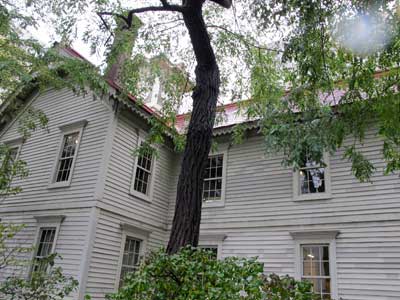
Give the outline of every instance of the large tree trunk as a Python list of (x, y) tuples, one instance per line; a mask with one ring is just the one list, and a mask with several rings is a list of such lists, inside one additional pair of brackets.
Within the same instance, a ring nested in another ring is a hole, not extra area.
[(196, 71), (196, 86), (192, 96), (193, 100), (193, 108), (188, 130), (187, 135), (186, 147), (184, 152), (178, 184), (175, 211), (167, 252), (171, 254), (175, 253), (182, 247), (187, 245), (198, 246), (201, 216), (202, 200), (202, 191), (205, 167), (211, 146), (212, 134), (216, 110), (217, 100), (219, 92), (220, 80), (219, 71), (204, 20), (202, 14), (202, 5), (203, 1), (199, 0), (186, 1), (186, 6), (191, 7), (183, 15), (185, 24), (189, 32), (197, 62)]

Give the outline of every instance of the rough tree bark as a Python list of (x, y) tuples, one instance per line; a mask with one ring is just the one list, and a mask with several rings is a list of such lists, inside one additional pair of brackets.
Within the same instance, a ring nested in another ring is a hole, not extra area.
[(214, 53), (202, 14), (202, 9), (203, 1), (194, 0), (185, 2), (186, 9), (183, 15), (184, 21), (189, 33), (196, 58), (197, 64), (195, 72), (196, 76), (196, 86), (192, 95), (193, 101), (193, 108), (187, 134), (186, 144), (181, 167), (177, 189), (177, 193), (174, 217), (169, 242), (167, 249), (167, 253), (171, 254), (176, 252), (182, 247), (187, 245), (198, 246), (201, 216), (202, 200), (202, 191), (205, 166), (211, 146), (212, 134), (216, 110), (217, 99), (219, 94), (220, 78), (219, 71)]
[[(152, 11), (178, 12), (183, 15), (184, 22), (188, 30), (195, 55), (197, 64), (195, 72), (196, 78), (196, 86), (193, 93), (193, 108), (187, 134), (187, 139), (178, 182), (175, 212), (167, 252), (171, 254), (176, 253), (181, 248), (187, 245), (198, 246), (202, 203), (202, 191), (205, 167), (211, 146), (213, 128), (220, 85), (220, 75), (215, 56), (203, 16), (203, 5), (206, 0), (182, 0), (182, 5), (170, 5), (167, 0), (160, 0), (162, 6), (151, 6), (130, 10), (127, 16), (110, 12), (99, 12), (98, 16), (111, 15), (121, 18), (127, 25), (127, 29), (132, 28), (134, 14)], [(233, 0), (210, 0), (226, 8), (231, 6)]]

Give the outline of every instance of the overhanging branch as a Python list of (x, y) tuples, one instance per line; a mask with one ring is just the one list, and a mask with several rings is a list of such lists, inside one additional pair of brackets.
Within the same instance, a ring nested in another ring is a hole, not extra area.
[(125, 22), (129, 29), (132, 25), (133, 17), (134, 14), (138, 14), (146, 12), (177, 12), (184, 13), (185, 9), (185, 6), (167, 4), (169, 3), (165, 0), (161, 0), (162, 4), (162, 6), (151, 6), (134, 9), (133, 9), (129, 11), (127, 16), (125, 16), (121, 14), (110, 12), (98, 12), (97, 14), (100, 16), (108, 15), (109, 16), (114, 16), (120, 18), (125, 21)]

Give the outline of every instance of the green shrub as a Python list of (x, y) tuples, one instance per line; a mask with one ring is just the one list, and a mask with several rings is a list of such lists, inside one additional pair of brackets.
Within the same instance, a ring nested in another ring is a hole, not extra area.
[(264, 299), (273, 300), (320, 300), (319, 296), (311, 293), (312, 286), (310, 282), (296, 280), (292, 277), (288, 276), (283, 276), (281, 277), (275, 274), (270, 275), (265, 277), (263, 288), (264, 292), (265, 292)]
[(168, 256), (163, 250), (151, 254), (144, 264), (142, 264), (137, 272), (129, 274), (124, 278), (124, 283), (117, 294), (110, 295), (108, 299), (117, 300), (245, 300), (270, 300), (311, 300), (310, 284), (298, 282), (288, 277), (280, 278), (275, 275), (267, 277), (263, 275), (263, 265), (254, 259), (249, 259), (230, 257), (220, 260), (214, 259), (212, 253), (204, 250), (186, 247), (177, 254)]
[(54, 260), (57, 255), (53, 254), (42, 260), (42, 266), (47, 265), (48, 267), (39, 269), (38, 271), (33, 271), (29, 277), (12, 276), (8, 277), (5, 281), (0, 284), (0, 299), (9, 300), (61, 300), (73, 292), (78, 287), (78, 281), (69, 276), (64, 275), (61, 267), (54, 267)]

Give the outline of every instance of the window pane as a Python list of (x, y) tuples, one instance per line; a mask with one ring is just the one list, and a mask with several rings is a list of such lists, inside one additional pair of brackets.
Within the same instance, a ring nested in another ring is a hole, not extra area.
[(56, 229), (55, 227), (43, 227), (45, 228), (40, 228), (37, 246), (33, 264), (33, 270), (34, 272), (39, 271), (44, 271), (46, 270), (48, 266), (44, 259), (46, 259), (52, 252), (55, 237)]
[(79, 131), (74, 133), (70, 134), (64, 136), (63, 145), (60, 158), (58, 164), (57, 171), (56, 182), (61, 182), (68, 181), (71, 173), (70, 173), (72, 166), (76, 150), (79, 140)]
[(206, 166), (205, 175), (203, 186), (203, 201), (221, 200), (222, 191), (222, 185), (223, 163), (223, 155), (209, 156)]
[(138, 156), (137, 160), (137, 164), (135, 172), (134, 190), (146, 195), (148, 194), (148, 188), (151, 177), (152, 159), (152, 154), (149, 152), (145, 152)]
[(321, 299), (330, 299), (331, 289), (329, 258), (329, 245), (301, 245), (302, 253), (302, 280), (310, 281), (313, 285), (313, 292), (319, 295)]
[(120, 280), (120, 288), (123, 284), (123, 280), (127, 274), (132, 273), (136, 271), (140, 263), (140, 250), (142, 241), (134, 238), (128, 237), (126, 237), (122, 262)]

